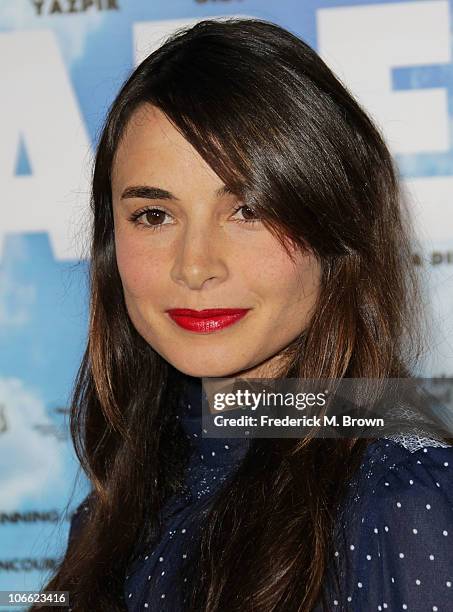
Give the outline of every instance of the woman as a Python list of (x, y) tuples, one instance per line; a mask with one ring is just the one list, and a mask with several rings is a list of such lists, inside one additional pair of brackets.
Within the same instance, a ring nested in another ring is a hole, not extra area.
[[(313, 50), (294, 35), (272, 23), (253, 19), (206, 20), (173, 35), (134, 71), (112, 105), (97, 150), (92, 193), (91, 311), (88, 343), (73, 395), (71, 429), (76, 450), (93, 490), (73, 517), (66, 556), (45, 590), (68, 590), (73, 612), (141, 610), (242, 611), (453, 610), (453, 565), (450, 541), (453, 536), (452, 440), (426, 436), (382, 438), (208, 439), (201, 432), (201, 378), (409, 378), (420, 354), (420, 297), (411, 258), (410, 236), (391, 157), (375, 126)], [(222, 316), (194, 311), (228, 309)]]

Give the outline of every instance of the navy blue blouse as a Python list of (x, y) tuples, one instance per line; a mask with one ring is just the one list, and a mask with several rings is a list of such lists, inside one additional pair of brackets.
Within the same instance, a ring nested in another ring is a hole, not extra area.
[[(349, 486), (349, 494), (338, 517), (335, 550), (330, 567), (337, 567), (340, 577), (340, 592), (332, 590), (328, 609), (346, 612), (367, 612), (375, 610), (422, 612), (453, 612), (453, 447), (433, 438), (413, 434), (409, 436), (395, 435), (380, 439), (369, 445), (357, 474)], [(203, 516), (209, 511), (209, 502), (218, 488), (234, 471), (249, 448), (249, 440), (238, 438), (211, 439), (202, 437), (201, 410), (201, 385), (195, 382), (190, 387), (178, 415), (194, 447), (186, 474), (185, 489), (170, 499), (163, 510), (164, 533), (158, 545), (142, 552), (129, 567), (124, 586), (124, 598), (128, 611), (183, 612), (182, 593), (175, 588), (175, 575), (180, 571), (184, 577), (184, 566), (203, 525)], [(74, 536), (87, 506), (83, 501), (76, 511), (71, 522), (70, 538)], [(329, 572), (325, 579), (329, 594)]]

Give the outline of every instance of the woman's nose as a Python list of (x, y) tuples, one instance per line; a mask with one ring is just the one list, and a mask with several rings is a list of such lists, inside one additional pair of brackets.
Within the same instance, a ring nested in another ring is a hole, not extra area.
[(212, 227), (207, 227), (187, 228), (180, 237), (175, 252), (171, 273), (172, 279), (179, 284), (184, 283), (189, 289), (200, 290), (208, 284), (219, 283), (225, 280), (228, 274), (224, 241)]

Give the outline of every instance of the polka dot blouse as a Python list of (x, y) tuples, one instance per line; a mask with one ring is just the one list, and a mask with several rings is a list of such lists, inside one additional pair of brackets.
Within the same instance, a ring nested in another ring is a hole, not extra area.
[[(360, 469), (349, 486), (349, 493), (339, 515), (336, 530), (334, 551), (325, 580), (329, 611), (354, 612), (388, 611), (433, 612), (453, 612), (453, 447), (431, 437), (393, 435), (376, 441), (367, 448)], [(163, 510), (164, 533), (157, 546), (140, 552), (128, 569), (124, 585), (124, 599), (128, 611), (183, 612), (183, 595), (175, 587), (177, 573), (185, 581), (190, 580), (190, 573), (184, 574), (195, 540), (199, 534), (212, 496), (238, 465), (248, 449), (249, 440), (238, 438), (211, 439), (202, 437), (201, 408), (201, 386), (195, 383), (190, 386), (178, 415), (193, 446), (193, 452), (188, 466), (184, 491), (170, 498)], [(86, 506), (83, 502), (72, 517), (70, 537), (74, 537)], [(333, 588), (332, 569), (337, 569), (341, 588)], [(319, 605), (312, 612), (328, 612)]]

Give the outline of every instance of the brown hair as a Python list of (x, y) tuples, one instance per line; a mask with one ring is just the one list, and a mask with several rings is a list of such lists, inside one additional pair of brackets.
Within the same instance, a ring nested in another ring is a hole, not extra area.
[[(159, 536), (159, 512), (166, 499), (180, 488), (188, 454), (187, 439), (174, 415), (186, 378), (161, 357), (135, 330), (127, 313), (116, 262), (111, 197), (111, 171), (115, 152), (130, 116), (139, 105), (147, 102), (161, 109), (231, 190), (245, 195), (279, 240), (310, 248), (322, 265), (322, 284), (317, 306), (307, 329), (287, 349), (285, 367), (280, 376), (308, 378), (366, 378), (409, 377), (420, 355), (421, 301), (411, 254), (411, 233), (391, 157), (376, 127), (318, 55), (295, 35), (273, 23), (254, 19), (204, 20), (191, 27), (181, 29), (141, 63), (121, 89), (110, 110), (97, 148), (92, 191), (93, 226), (90, 275), (91, 299), (88, 343), (73, 392), (71, 431), (78, 458), (92, 485), (88, 514), (46, 590), (70, 590), (73, 611), (119, 612), (127, 609), (121, 595), (127, 566), (138, 546)], [(234, 477), (223, 487), (213, 503), (197, 549), (196, 577), (191, 583), (186, 608), (198, 612), (309, 611), (319, 602), (331, 548), (336, 510), (370, 440), (362, 439), (307, 439), (255, 439)]]

